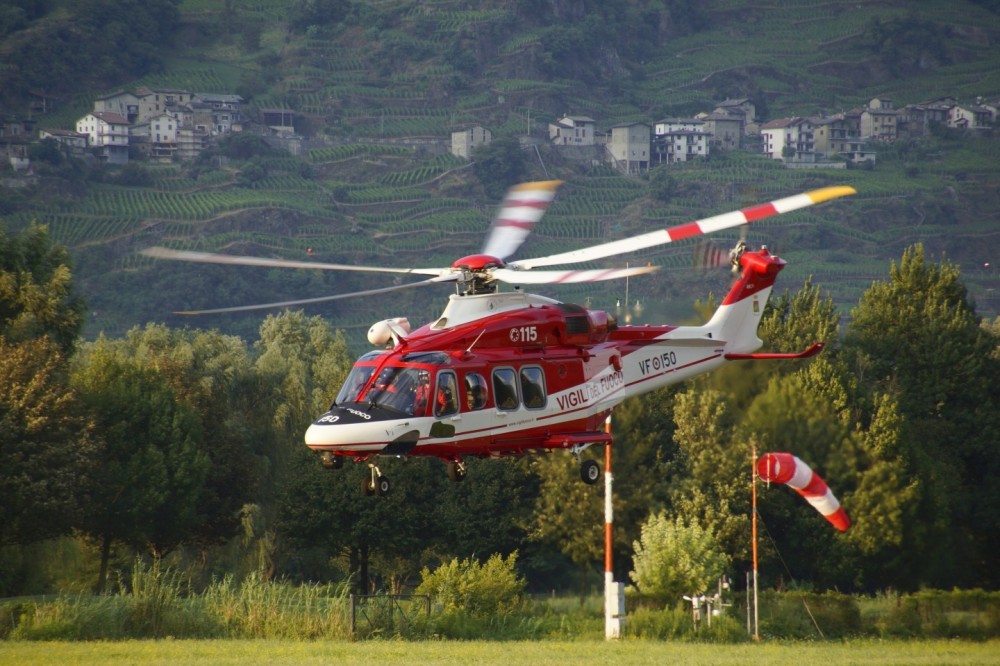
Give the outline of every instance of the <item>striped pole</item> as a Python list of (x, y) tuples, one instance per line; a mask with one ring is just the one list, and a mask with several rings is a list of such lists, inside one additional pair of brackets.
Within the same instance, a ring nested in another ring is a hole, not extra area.
[[(614, 581), (613, 564), (613, 505), (612, 442), (610, 439), (605, 445), (605, 492), (604, 499), (605, 521), (604, 541), (605, 555), (605, 619), (606, 639), (611, 640), (620, 638), (621, 630), (621, 616), (623, 612), (622, 586)], [(611, 431), (611, 418), (609, 414), (605, 422), (605, 432), (610, 435)]]

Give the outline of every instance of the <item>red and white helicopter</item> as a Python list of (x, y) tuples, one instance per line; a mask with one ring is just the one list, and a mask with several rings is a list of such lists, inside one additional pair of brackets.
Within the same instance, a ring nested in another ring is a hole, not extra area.
[[(764, 249), (751, 253), (741, 241), (730, 257), (738, 277), (712, 318), (702, 326), (620, 326), (612, 315), (519, 290), (500, 292), (499, 283), (518, 285), (601, 281), (655, 271), (651, 266), (603, 270), (532, 270), (537, 268), (591, 261), (742, 225), (855, 193), (849, 186), (827, 187), (651, 233), (541, 258), (506, 261), (518, 249), (553, 199), (561, 181), (541, 181), (514, 186), (501, 205), (482, 253), (461, 258), (448, 268), (409, 269), (372, 267), (198, 253), (155, 247), (143, 252), (148, 256), (199, 262), (278, 267), (406, 273), (431, 276), (422, 281), (359, 292), (303, 300), (193, 312), (197, 314), (299, 305), (449, 282), (457, 287), (439, 318), (412, 331), (406, 318), (383, 319), (369, 329), (368, 340), (379, 348), (359, 357), (329, 410), (315, 420), (305, 433), (305, 444), (320, 454), (325, 467), (340, 468), (346, 458), (371, 463), (362, 488), (363, 494), (387, 494), (392, 486), (373, 460), (379, 456), (432, 456), (446, 461), (449, 478), (457, 481), (466, 477), (466, 458), (516, 456), (540, 450), (563, 449), (578, 454), (591, 445), (611, 442), (602, 425), (611, 411), (626, 398), (676, 383), (734, 360), (804, 358), (820, 352), (822, 342), (793, 354), (753, 353), (763, 344), (755, 333), (774, 282), (786, 262)], [(602, 472), (594, 460), (581, 462), (581, 479), (594, 484)]]

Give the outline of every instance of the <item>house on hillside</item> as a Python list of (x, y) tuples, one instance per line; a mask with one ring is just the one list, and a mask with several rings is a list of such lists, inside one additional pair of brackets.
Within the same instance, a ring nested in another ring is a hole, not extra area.
[(651, 128), (650, 124), (638, 122), (612, 126), (610, 139), (606, 147), (610, 160), (617, 169), (626, 174), (639, 174), (649, 170), (650, 164)]
[(727, 99), (715, 106), (712, 113), (721, 114), (739, 120), (739, 135), (744, 136), (748, 133), (750, 125), (756, 127), (757, 122), (756, 109), (755, 105), (750, 98), (740, 98), (736, 99)]
[(596, 123), (594, 119), (584, 116), (577, 116), (567, 115), (556, 122), (549, 124), (549, 139), (555, 145), (563, 145), (586, 146), (595, 145)]
[(674, 163), (685, 162), (697, 157), (707, 157), (709, 150), (709, 140), (710, 136), (705, 130), (705, 121), (697, 118), (674, 118), (657, 121), (654, 126), (654, 137), (652, 143), (653, 159), (658, 163)]
[(193, 99), (193, 93), (187, 91), (171, 89), (154, 89), (142, 87), (136, 90), (135, 95), (138, 101), (138, 113), (134, 123), (143, 124), (165, 112), (175, 116), (179, 113), (179, 107), (189, 106)]
[(93, 111), (114, 113), (123, 117), (131, 124), (136, 123), (139, 116), (139, 98), (131, 92), (120, 90), (109, 94), (98, 97), (94, 100)]
[(102, 161), (113, 164), (128, 164), (129, 132), (130, 124), (126, 118), (116, 113), (95, 111), (76, 121), (76, 132), (88, 135), (88, 145), (98, 150), (98, 156)]
[(467, 159), (471, 158), (475, 150), (480, 146), (487, 145), (492, 142), (492, 131), (477, 125), (468, 129), (451, 133), (451, 153), (456, 156)]
[(937, 100), (906, 105), (897, 114), (897, 136), (920, 137), (929, 135), (932, 126), (937, 125), (942, 127), (947, 126), (949, 111), (956, 103), (954, 98), (941, 98)]
[(773, 159), (777, 159), (787, 162), (815, 162), (816, 158), (815, 135), (815, 127), (811, 119), (799, 117), (793, 117), (770, 121), (761, 126), (762, 146), (762, 152)]
[[(797, 118), (782, 118), (769, 121), (760, 126), (762, 141), (762, 152), (773, 159), (783, 160), (793, 152), (798, 130), (795, 125)], [(789, 147), (788, 152), (785, 147)]]
[(59, 144), (60, 149), (64, 155), (75, 157), (81, 157), (85, 155), (88, 144), (88, 136), (71, 130), (67, 130), (56, 128), (39, 129), (39, 140), (43, 141), (47, 139), (53, 140)]
[(242, 130), (242, 107), (244, 100), (240, 95), (205, 93), (196, 93), (191, 101), (190, 106), (193, 111), (193, 124), (196, 129), (204, 129), (214, 136)]
[(703, 112), (696, 114), (695, 118), (704, 121), (704, 131), (709, 135), (708, 144), (710, 150), (718, 150), (725, 151), (738, 149), (742, 146), (745, 126), (745, 118), (741, 115), (732, 115), (714, 111), (710, 113)]
[(979, 105), (957, 104), (948, 110), (948, 126), (959, 129), (978, 130), (988, 129), (994, 119), (989, 108)]
[(812, 119), (815, 154), (820, 158), (840, 157), (849, 162), (858, 163), (868, 161), (875, 162), (875, 153), (872, 149), (868, 140), (862, 138), (851, 132), (844, 113), (826, 117)]
[(888, 98), (873, 98), (860, 113), (860, 136), (868, 138), (873, 141), (892, 142), (897, 138), (896, 123), (898, 114), (894, 108), (892, 100)]
[(175, 155), (177, 146), (177, 137), (180, 124), (177, 118), (167, 112), (163, 112), (144, 123), (133, 126), (130, 133), (131, 145), (149, 159), (166, 162), (172, 161)]

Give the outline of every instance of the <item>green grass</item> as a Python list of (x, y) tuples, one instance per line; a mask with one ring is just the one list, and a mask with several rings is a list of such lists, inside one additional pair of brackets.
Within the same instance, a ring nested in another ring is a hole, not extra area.
[(803, 664), (885, 666), (963, 666), (996, 665), (1000, 659), (1000, 642), (915, 641), (911, 642), (855, 641), (840, 643), (791, 642), (732, 645), (689, 644), (639, 640), (605, 641), (522, 641), (500, 642), (476, 641), (367, 641), (363, 642), (329, 641), (165, 641), (94, 642), (8, 642), (0, 644), (0, 664), (97, 664), (118, 663), (141, 664), (237, 664), (254, 663), (306, 665), (313, 664), (493, 664), (541, 666), (571, 664), (682, 664), (686, 666), (738, 666)]

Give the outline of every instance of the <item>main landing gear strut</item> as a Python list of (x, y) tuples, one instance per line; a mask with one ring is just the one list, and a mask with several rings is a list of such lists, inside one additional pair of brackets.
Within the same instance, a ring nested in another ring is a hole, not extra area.
[(580, 472), (581, 480), (588, 485), (594, 485), (601, 477), (602, 471), (600, 465), (597, 461), (590, 459), (581, 459), (581, 453), (591, 446), (591, 443), (575, 444), (570, 450), (580, 464)]
[(377, 466), (369, 462), (370, 474), (363, 477), (361, 487), (363, 496), (370, 496), (374, 495), (383, 496), (388, 495), (391, 490), (391, 485), (387, 477), (383, 476)]

